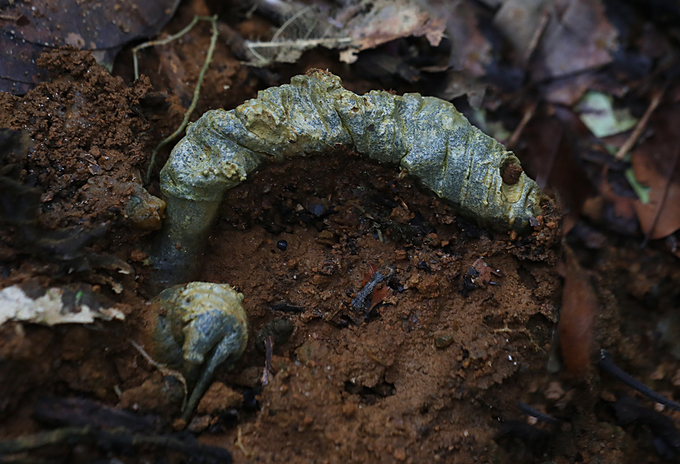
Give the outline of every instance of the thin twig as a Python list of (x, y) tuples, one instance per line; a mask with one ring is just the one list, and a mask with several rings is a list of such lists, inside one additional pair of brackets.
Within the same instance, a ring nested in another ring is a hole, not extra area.
[(262, 380), (262, 385), (267, 386), (272, 375), (272, 369), (271, 364), (273, 352), (274, 336), (270, 335), (266, 337), (264, 342), (265, 346), (266, 355), (265, 360), (265, 366), (263, 371)]
[[(217, 19), (217, 15), (211, 17), (197, 16), (193, 20), (204, 20), (211, 21), (212, 25), (212, 33), (210, 45), (207, 54), (206, 59), (201, 70), (194, 90), (193, 97), (190, 107), (186, 111), (182, 122), (178, 129), (169, 136), (160, 142), (153, 151), (147, 172), (145, 180), (147, 184), (150, 182), (152, 170), (154, 166), (157, 153), (166, 145), (171, 142), (183, 132), (188, 124), (191, 115), (196, 107), (200, 93), (202, 83), (212, 58), (218, 36)], [(188, 27), (181, 32), (188, 32)]]
[(662, 198), (656, 208), (655, 215), (651, 226), (646, 233), (642, 245), (643, 249), (645, 247), (652, 236), (655, 230), (658, 220), (659, 219), (669, 192), (672, 179), (675, 173), (678, 162), (678, 158), (680, 157), (680, 137), (678, 137), (678, 142), (674, 151), (670, 169), (667, 171)]
[(15, 439), (0, 441), (0, 462), (9, 462), (2, 459), (2, 456), (26, 452), (47, 446), (64, 445), (71, 445), (82, 442), (90, 442), (102, 447), (120, 446), (125, 447), (150, 447), (158, 449), (169, 449), (180, 452), (192, 458), (212, 458), (224, 463), (232, 463), (232, 457), (227, 449), (215, 446), (187, 442), (174, 437), (166, 436), (144, 435), (130, 432), (124, 428), (120, 428), (109, 430), (102, 430), (88, 426), (83, 427), (63, 427), (51, 431), (22, 436)]
[(537, 47), (550, 18), (550, 8), (545, 8), (543, 12), (539, 23), (530, 41), (525, 53), (523, 57), (523, 63), (526, 64), (528, 63), (533, 53)]
[(132, 49), (133, 55), (134, 73), (135, 79), (139, 79), (138, 64), (138, 52), (141, 50), (152, 46), (163, 45), (182, 37), (192, 29), (199, 20), (212, 20), (212, 17), (195, 16), (187, 26), (177, 33), (166, 38), (143, 43), (137, 46)]
[(537, 419), (550, 424), (559, 424), (560, 422), (559, 420), (547, 414), (540, 411), (521, 401), (518, 401), (517, 407), (524, 413)]
[(245, 447), (242, 436), (242, 427), (238, 425), (237, 434), (237, 439), (235, 443), (235, 446), (240, 449), (244, 456), (249, 459), (253, 456), (254, 453), (252, 451), (248, 451)]
[(665, 92), (665, 87), (655, 93), (646, 111), (629, 137), (616, 153), (615, 158), (618, 161), (622, 160), (628, 152), (632, 149), (644, 130), (647, 124), (649, 119), (659, 104)]
[(22, 15), (14, 16), (9, 15), (5, 14), (0, 14), (0, 18), (1, 20), (5, 20), (13, 22), (17, 22), (21, 19)]
[(332, 38), (310, 39), (304, 40), (300, 39), (296, 40), (281, 41), (275, 42), (255, 42), (247, 41), (246, 46), (252, 51), (253, 48), (263, 48), (300, 47), (300, 48), (304, 47), (328, 44), (337, 44), (348, 43), (352, 41), (352, 39), (348, 37), (343, 38)]
[(522, 119), (517, 127), (511, 136), (507, 144), (507, 149), (512, 149), (516, 144), (520, 136), (528, 122), (530, 121), (537, 107), (537, 103), (533, 102), (525, 111), (523, 115)]
[(680, 411), (680, 404), (677, 403), (667, 398), (648, 387), (644, 384), (631, 376), (614, 364), (608, 352), (602, 349), (599, 365), (606, 372), (625, 384), (634, 389), (651, 400), (664, 405), (676, 411)]
[(173, 376), (178, 379), (183, 386), (184, 394), (184, 400), (182, 408), (184, 408), (188, 394), (188, 388), (186, 380), (182, 373), (178, 371), (169, 368), (163, 364), (157, 362), (145, 351), (143, 347), (132, 340), (129, 340), (130, 342), (147, 361), (148, 362), (157, 369), (165, 376)]

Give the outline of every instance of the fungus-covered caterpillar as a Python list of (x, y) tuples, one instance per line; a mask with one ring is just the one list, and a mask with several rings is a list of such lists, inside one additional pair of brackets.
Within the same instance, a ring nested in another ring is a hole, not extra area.
[[(240, 183), (265, 162), (276, 161), (292, 156), (331, 152), (338, 145), (349, 146), (360, 154), (382, 163), (397, 164), (430, 190), (456, 207), (459, 213), (474, 219), (481, 225), (504, 231), (525, 229), (530, 218), (540, 214), (541, 192), (537, 184), (521, 171), (519, 160), (499, 143), (473, 126), (449, 102), (415, 93), (396, 96), (384, 91), (373, 91), (361, 96), (344, 89), (340, 78), (327, 72), (317, 71), (293, 77), (290, 84), (261, 91), (257, 97), (230, 111), (210, 110), (186, 130), (186, 136), (176, 145), (161, 173), (161, 187), (167, 202), (164, 230), (153, 254), (157, 272), (154, 278), (160, 287), (184, 281), (192, 275), (204, 246), (224, 192)], [(502, 175), (509, 165), (514, 167), (512, 176)]]

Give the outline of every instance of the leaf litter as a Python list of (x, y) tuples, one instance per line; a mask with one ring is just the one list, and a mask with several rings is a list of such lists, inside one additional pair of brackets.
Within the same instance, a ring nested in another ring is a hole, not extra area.
[(109, 8), (107, 3), (88, 4), (73, 0), (28, 1), (4, 2), (0, 7), (0, 33), (7, 38), (0, 49), (0, 91), (23, 95), (46, 78), (41, 74), (37, 61), (42, 52), (65, 46), (71, 46), (81, 50), (90, 50), (99, 63), (110, 69), (117, 54), (126, 43), (145, 37), (157, 34), (172, 16), (179, 4), (179, 0), (164, 0), (156, 2), (137, 2), (130, 0), (118, 2), (114, 8)]

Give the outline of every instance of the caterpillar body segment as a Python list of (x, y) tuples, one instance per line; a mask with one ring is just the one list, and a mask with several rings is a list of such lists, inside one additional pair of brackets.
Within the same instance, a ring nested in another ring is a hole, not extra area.
[(176, 146), (161, 173), (161, 188), (167, 200), (167, 217), (162, 237), (156, 248), (157, 279), (165, 285), (184, 281), (202, 250), (224, 191), (237, 185), (264, 163), (294, 156), (332, 152), (337, 145), (349, 146), (357, 152), (381, 163), (397, 164), (430, 190), (456, 207), (458, 212), (475, 220), (481, 225), (502, 231), (526, 229), (530, 218), (539, 215), (542, 194), (536, 183), (522, 172), (517, 182), (510, 184), (504, 182), (501, 173), (509, 165), (520, 165), (519, 160), (499, 143), (476, 128), (449, 102), (415, 93), (398, 96), (382, 91), (372, 91), (362, 97), (342, 88), (340, 77), (318, 71), (308, 75), (293, 77), (290, 84), (261, 91), (257, 97), (230, 111), (212, 109), (188, 128), (185, 138)]

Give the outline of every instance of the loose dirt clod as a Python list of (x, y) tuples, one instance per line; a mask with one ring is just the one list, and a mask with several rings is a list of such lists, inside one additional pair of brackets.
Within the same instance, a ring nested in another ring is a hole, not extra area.
[(26, 130), (34, 143), (26, 153), (10, 157), (3, 163), (19, 165), (21, 169), (18, 180), (23, 183), (32, 183), (42, 191), (42, 205), (39, 217), (40, 224), (47, 229), (78, 225), (93, 225), (108, 221), (123, 221), (130, 198), (135, 194), (135, 185), (141, 183), (138, 169), (146, 163), (150, 142), (149, 124), (139, 111), (139, 107), (150, 88), (148, 79), (142, 78), (128, 87), (120, 77), (114, 77), (102, 66), (97, 65), (91, 54), (70, 49), (60, 49), (44, 54), (37, 63), (54, 75), (53, 80), (39, 85), (22, 98), (0, 93), (0, 127)]

